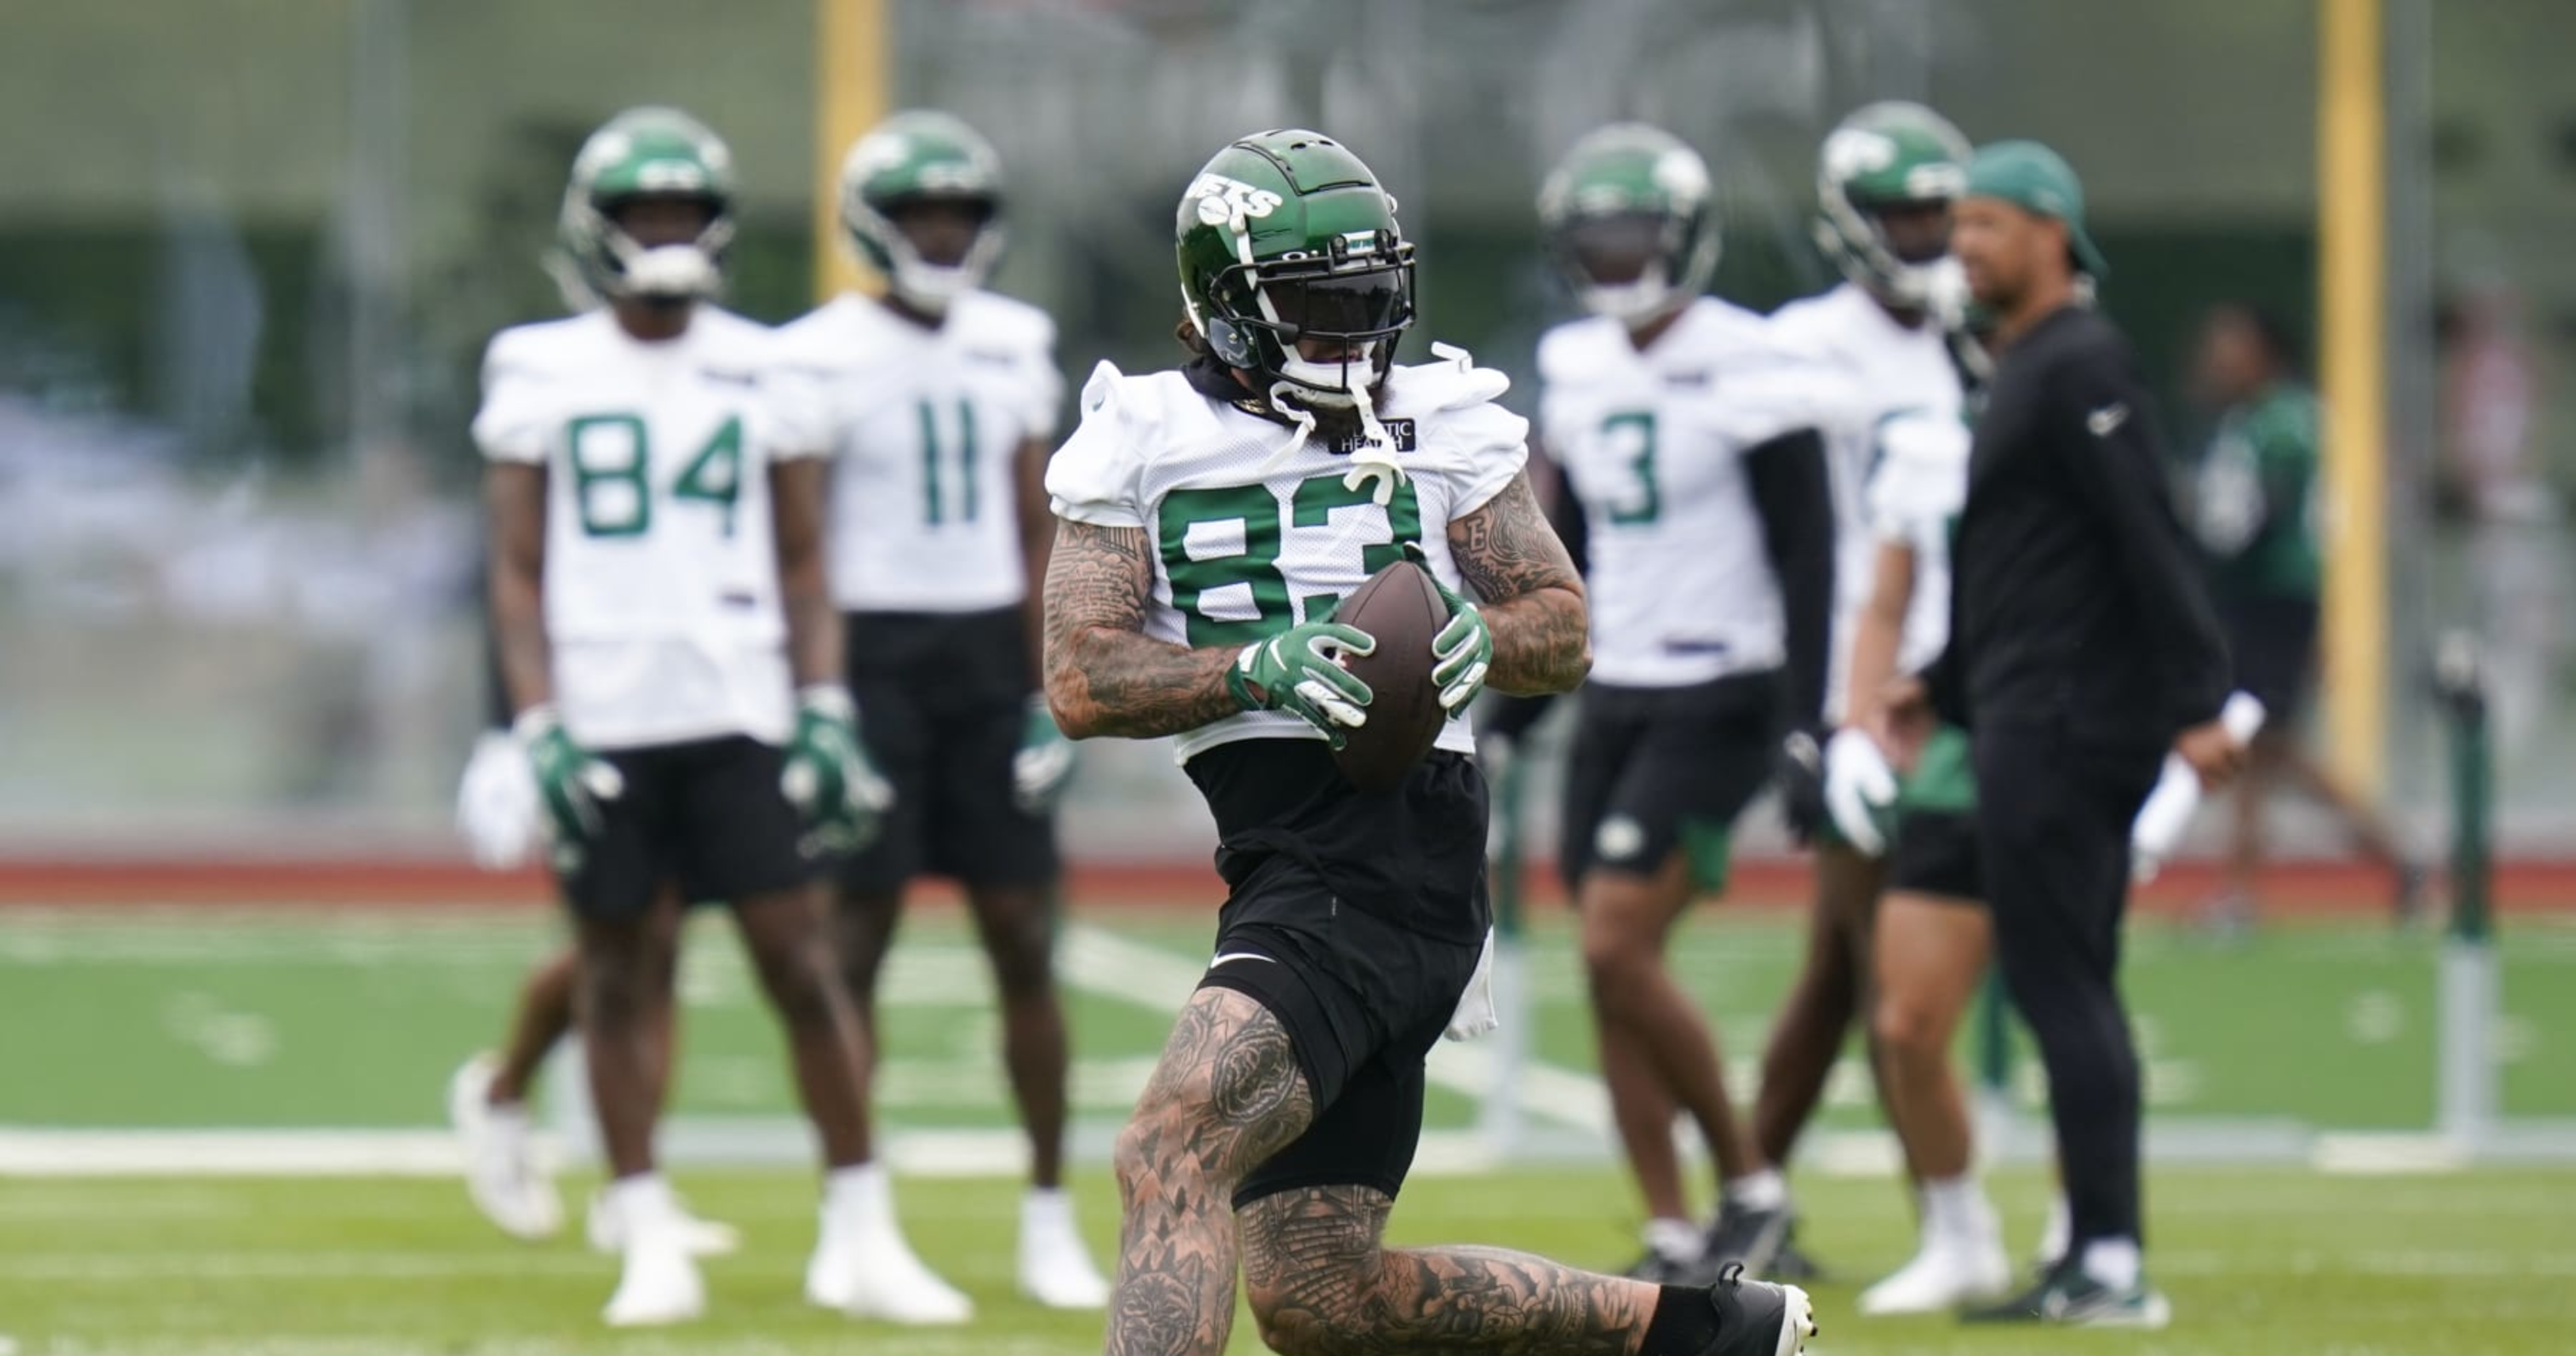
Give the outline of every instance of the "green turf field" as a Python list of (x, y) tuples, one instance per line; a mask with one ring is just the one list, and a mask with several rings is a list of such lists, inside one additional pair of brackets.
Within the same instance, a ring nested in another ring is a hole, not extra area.
[[(915, 1246), (982, 1306), (974, 1327), (931, 1334), (855, 1324), (803, 1308), (797, 1287), (811, 1232), (811, 1180), (797, 1173), (680, 1176), (697, 1207), (746, 1229), (747, 1252), (709, 1264), (710, 1315), (692, 1327), (648, 1336), (612, 1336), (594, 1322), (614, 1267), (571, 1244), (511, 1245), (482, 1227), (452, 1184), (432, 1181), (48, 1181), (0, 1183), (0, 1326), (23, 1356), (524, 1356), (563, 1352), (764, 1356), (861, 1351), (877, 1356), (1001, 1356), (1098, 1351), (1099, 1319), (1039, 1312), (1008, 1293), (1014, 1187), (999, 1179), (952, 1182), (906, 1195)], [(2340, 1179), (2306, 1173), (2166, 1171), (2152, 1182), (2152, 1272), (2176, 1302), (2177, 1325), (2163, 1334), (1965, 1331), (1944, 1320), (1868, 1321), (1852, 1317), (1853, 1284), (1819, 1286), (1820, 1356), (2018, 1356), (2065, 1352), (2171, 1356), (2561, 1356), (2576, 1331), (2576, 1175), (2483, 1173), (2427, 1178)], [(1601, 1204), (1619, 1190), (1602, 1171), (1420, 1180), (1395, 1212), (1397, 1242), (1480, 1241), (1540, 1250), (1601, 1265), (1622, 1258), (1630, 1242)], [(1908, 1223), (1887, 1183), (1830, 1180), (1804, 1184), (1808, 1240), (1820, 1256), (1859, 1280), (1903, 1260)], [(2017, 1247), (2029, 1242), (2043, 1184), (2023, 1174), (1999, 1183)], [(1087, 1225), (1105, 1250), (1111, 1227), (1107, 1182), (1091, 1175), (1077, 1183)], [(1248, 1324), (1237, 1326), (1232, 1352), (1261, 1350)]]
[[(553, 920), (536, 912), (255, 913), (0, 911), (0, 1069), (48, 1072), (0, 1079), (0, 1125), (74, 1127), (404, 1127), (436, 1124), (443, 1078), (463, 1054), (495, 1042), (520, 971), (554, 942)], [(2150, 1107), (2165, 1116), (2288, 1118), (2331, 1129), (2425, 1129), (2433, 1116), (2435, 940), (2391, 935), (2376, 921), (2291, 923), (2224, 947), (2146, 920), (2135, 927), (2126, 979), (2147, 1060)], [(892, 1127), (1002, 1128), (1009, 1123), (981, 959), (954, 911), (931, 912), (906, 928), (884, 989), (882, 1112)], [(1080, 911), (1066, 931), (1061, 963), (1077, 1029), (1076, 1113), (1102, 1125), (1117, 1120), (1143, 1082), (1172, 1007), (1190, 988), (1210, 924), (1187, 914)], [(719, 912), (697, 918), (684, 976), (685, 1050), (677, 1101), (685, 1114), (781, 1114), (792, 1104), (774, 1033)], [(2515, 920), (2503, 936), (2506, 1016), (2499, 1030), (2505, 1112), (2519, 1117), (2576, 1117), (2576, 928), (2565, 920)], [(1683, 934), (1674, 962), (1718, 1020), (1739, 1075), (1745, 1074), (1797, 959), (1798, 927), (1783, 915), (1708, 911)], [(1557, 1095), (1588, 1087), (1592, 1043), (1566, 929), (1550, 920), (1532, 936), (1533, 1048), (1548, 1072), (1567, 1075), (1529, 1097), (1534, 1115), (1576, 1128), (1601, 1124), (1598, 1100)], [(1833, 1087), (1836, 1124), (1871, 1125), (1864, 1071), (1850, 1060)], [(1432, 1124), (1462, 1126), (1474, 1112), (1473, 1083), (1455, 1076), (1432, 1094)], [(2016, 1059), (2015, 1090), (2035, 1105), (2038, 1073), (2025, 1052)]]

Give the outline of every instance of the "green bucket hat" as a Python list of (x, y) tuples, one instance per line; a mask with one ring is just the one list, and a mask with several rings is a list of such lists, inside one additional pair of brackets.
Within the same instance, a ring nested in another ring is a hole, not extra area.
[(2074, 171), (2057, 152), (2036, 141), (2010, 139), (1978, 148), (1969, 164), (1964, 196), (1993, 198), (2009, 202), (2029, 212), (2061, 221), (2066, 228), (2077, 268), (2097, 279), (2108, 277), (2107, 263), (2085, 229), (2083, 189)]

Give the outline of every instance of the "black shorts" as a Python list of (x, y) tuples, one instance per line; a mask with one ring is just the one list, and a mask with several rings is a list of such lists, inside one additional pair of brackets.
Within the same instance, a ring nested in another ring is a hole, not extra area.
[(1015, 801), (1011, 766), (1023, 736), (1032, 689), (1023, 611), (1015, 607), (975, 613), (847, 613), (848, 680), (860, 710), (862, 738), (870, 759), (893, 787), (895, 800), (872, 843), (845, 863), (839, 876), (846, 890), (866, 894), (891, 894), (920, 874), (944, 875), (971, 887), (1046, 886), (1059, 874), (1052, 814), (1024, 811)]
[(2266, 714), (2266, 730), (2292, 731), (2296, 727), (2313, 684), (2316, 669), (2320, 606), (2316, 599), (2292, 596), (2246, 595), (2225, 599), (2220, 608), (2233, 663), (2235, 686), (2262, 701)]
[(1689, 851), (1696, 885), (1713, 892), (1724, 888), (1732, 825), (1772, 776), (1779, 723), (1779, 680), (1765, 671), (1675, 688), (1641, 688), (1592, 683), (1583, 688), (1566, 779), (1560, 865), (1570, 891), (1595, 867), (1651, 876), (1677, 848)]
[(1395, 1196), (1409, 1171), (1422, 1125), (1425, 1059), (1472, 980), (1490, 917), (1484, 881), (1486, 786), (1471, 758), (1436, 750), (1400, 785), (1382, 793), (1359, 793), (1339, 778), (1322, 743), (1263, 738), (1215, 747), (1192, 758), (1187, 771), (1207, 795), (1221, 833), (1217, 867), (1229, 886), (1210, 967), (1200, 986), (1233, 989), (1259, 1001), (1287, 1031), (1317, 1112), (1306, 1133), (1248, 1175), (1233, 1198), (1237, 1207), (1282, 1191), (1320, 1185), (1361, 1185)]
[(733, 901), (806, 885), (828, 868), (804, 837), (800, 816), (779, 789), (785, 751), (742, 735), (674, 744), (601, 751), (599, 756), (616, 768), (625, 783), (619, 796), (600, 802), (601, 832), (585, 847), (578, 869), (558, 875), (563, 896), (573, 911), (583, 918), (615, 922), (640, 917), (665, 885), (677, 884), (684, 902)]
[(1888, 862), (1885, 890), (1978, 904), (1985, 898), (1978, 830), (1973, 813), (1911, 808), (1899, 816)]

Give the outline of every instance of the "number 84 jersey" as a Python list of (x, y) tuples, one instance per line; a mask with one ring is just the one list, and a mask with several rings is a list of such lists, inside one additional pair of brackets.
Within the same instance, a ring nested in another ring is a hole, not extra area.
[(486, 459), (543, 466), (548, 476), (542, 598), (558, 706), (573, 737), (597, 748), (634, 747), (739, 733), (783, 743), (792, 723), (792, 687), (785, 652), (769, 480), (772, 462), (813, 454), (825, 445), (812, 416), (780, 383), (772, 330), (704, 304), (678, 339), (650, 344), (628, 336), (606, 310), (503, 330), (488, 348), (474, 437)]
[(1594, 681), (1624, 686), (1677, 687), (1781, 666), (1786, 660), (1783, 606), (1741, 456), (1762, 442), (1799, 427), (1800, 388), (1768, 341), (1761, 317), (1711, 297), (1695, 301), (1641, 353), (1618, 321), (1594, 316), (1550, 329), (1539, 345), (1542, 437), (1585, 513)]
[[(1083, 389), (1081, 425), (1050, 462), (1047, 484), (1055, 513), (1070, 521), (1146, 530), (1154, 555), (1154, 592), (1144, 621), (1148, 635), (1194, 648), (1240, 646), (1323, 616), (1411, 542), (1420, 544), (1437, 578), (1464, 590), (1447, 544), (1448, 524), (1481, 508), (1508, 485), (1525, 464), (1527, 423), (1493, 402), (1509, 385), (1500, 372), (1474, 368), (1458, 353), (1453, 360), (1393, 369), (1377, 403), (1401, 476), (1232, 401), (1203, 393), (1183, 371), (1127, 376), (1103, 361)], [(1322, 738), (1301, 719), (1283, 712), (1241, 713), (1178, 736), (1176, 752), (1183, 762), (1203, 749), (1245, 738)], [(1472, 733), (1463, 715), (1444, 726), (1437, 747), (1472, 753)]]

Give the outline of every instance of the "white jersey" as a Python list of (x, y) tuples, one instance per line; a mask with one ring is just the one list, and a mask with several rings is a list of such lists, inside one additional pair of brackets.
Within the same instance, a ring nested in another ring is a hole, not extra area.
[(850, 611), (970, 612), (1015, 606), (1027, 595), (1017, 504), (1016, 457), (1026, 441), (1052, 438), (1063, 381), (1052, 360), (1054, 325), (1042, 310), (997, 294), (979, 291), (960, 296), (937, 329), (922, 327), (866, 297), (846, 293), (780, 330), (787, 360), (803, 378), (819, 382), (815, 402), (830, 424), (836, 461), (831, 519), (831, 575), (836, 603)]
[(1769, 349), (1762, 317), (1714, 298), (1700, 298), (1642, 353), (1616, 320), (1595, 316), (1554, 327), (1538, 345), (1543, 438), (1586, 514), (1593, 681), (1619, 685), (1675, 688), (1786, 663), (1785, 612), (1741, 454), (1811, 422), (1782, 392), (1782, 366)]
[(1972, 433), (1957, 413), (1908, 412), (1890, 416), (1879, 427), (1877, 464), (1867, 492), (1872, 542), (1905, 546), (1913, 555), (1913, 587), (1896, 657), (1899, 672), (1918, 672), (1936, 660), (1949, 639), (1950, 540), (1966, 496)]
[[(1870, 485), (1880, 457), (1880, 425), (1899, 414), (1916, 413), (1956, 423), (1964, 399), (1938, 323), (1902, 326), (1861, 286), (1850, 282), (1784, 306), (1770, 318), (1774, 343), (1786, 356), (1817, 366), (1840, 394), (1830, 398), (1822, 426), (1833, 483), (1838, 533), (1836, 608), (1826, 716), (1839, 721), (1845, 704), (1851, 631), (1873, 587), (1877, 535), (1873, 528)], [(1915, 652), (1914, 619), (1923, 612), (1919, 605), (1909, 615), (1907, 653)], [(1946, 634), (1946, 602), (1938, 624)], [(1918, 575), (1917, 601), (1923, 593)]]
[[(1047, 483), (1057, 515), (1076, 522), (1147, 529), (1155, 544), (1155, 579), (1144, 630), (1159, 639), (1195, 647), (1245, 645), (1321, 614), (1416, 541), (1438, 579), (1464, 591), (1446, 539), (1448, 524), (1485, 505), (1520, 473), (1526, 461), (1527, 422), (1492, 402), (1509, 386), (1501, 373), (1471, 367), (1461, 354), (1457, 360), (1397, 368), (1389, 376), (1379, 408), (1405, 473), (1383, 506), (1372, 498), (1383, 474), (1348, 483), (1353, 459), (1281, 424), (1199, 394), (1177, 370), (1128, 377), (1104, 361), (1083, 388), (1081, 425), (1050, 462)], [(1176, 750), (1182, 762), (1209, 747), (1249, 738), (1324, 738), (1291, 713), (1248, 711), (1179, 735)], [(1472, 753), (1472, 731), (1463, 713), (1445, 724), (1436, 747)]]
[(823, 441), (808, 412), (777, 380), (774, 331), (711, 306), (699, 306), (680, 338), (651, 344), (627, 336), (607, 310), (501, 331), (488, 347), (474, 438), (486, 458), (548, 468), (542, 593), (556, 703), (570, 735), (589, 746), (620, 749), (734, 734), (782, 743), (791, 730), (793, 697), (775, 547), (768, 468), (776, 461), (819, 452)]

